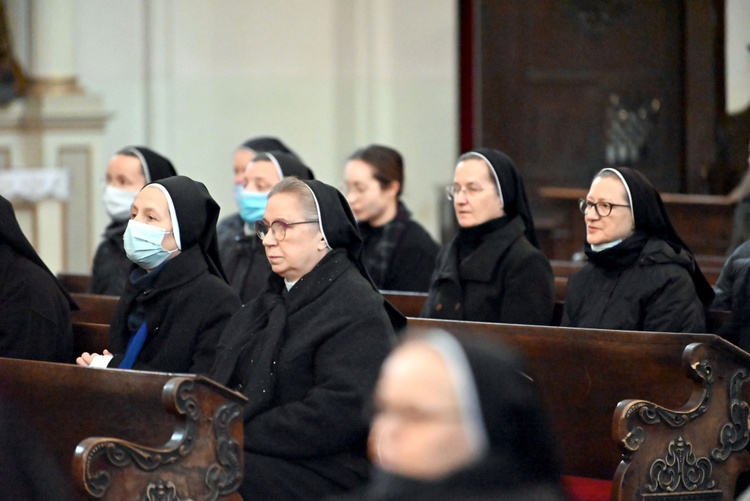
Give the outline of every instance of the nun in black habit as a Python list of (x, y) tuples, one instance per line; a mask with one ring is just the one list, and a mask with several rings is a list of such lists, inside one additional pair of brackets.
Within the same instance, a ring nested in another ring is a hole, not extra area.
[(579, 201), (586, 223), (586, 238), (585, 251), (588, 261), (583, 268), (569, 279), (562, 325), (575, 327), (670, 332), (705, 332), (705, 308), (713, 301), (714, 293), (689, 249), (675, 231), (658, 192), (642, 173), (628, 167), (604, 168), (596, 175), (586, 198)]
[[(239, 295), (243, 303), (247, 303), (256, 297), (264, 290), (272, 269), (265, 255), (264, 248), (253, 227), (256, 220), (262, 219), (267, 201), (267, 192), (257, 192), (257, 179), (248, 179), (243, 192), (240, 197), (240, 217), (244, 221), (240, 232), (233, 234), (232, 240), (225, 240), (219, 247), (221, 261), (230, 284)], [(245, 172), (253, 178), (262, 178), (265, 186), (271, 187), (286, 177), (295, 177), (306, 180), (314, 179), (313, 171), (291, 153), (271, 152), (260, 153), (252, 160)], [(260, 162), (265, 162), (267, 168), (258, 167)]]
[[(300, 158), (278, 138), (266, 136), (261, 136), (249, 139), (236, 148), (233, 161), (234, 181), (234, 196), (238, 209), (241, 204), (241, 200), (245, 185), (244, 172), (251, 161), (260, 153), (273, 152), (284, 153), (298, 159)], [(252, 228), (247, 228), (241, 214), (238, 212), (220, 219), (217, 230), (219, 250), (223, 254), (226, 248), (231, 247), (236, 239), (252, 233)]]
[(77, 305), (57, 279), (40, 258), (21, 230), (11, 203), (0, 195), (0, 356), (4, 357), (55, 362), (70, 362), (73, 357), (73, 340), (71, 322), (71, 310), (78, 310)]
[(77, 360), (80, 365), (172, 372), (206, 374), (212, 366), (219, 337), (232, 315), (241, 305), (239, 298), (227, 283), (219, 260), (216, 242), (216, 222), (220, 209), (203, 184), (184, 176), (173, 176), (148, 185), (142, 189), (133, 205), (133, 216), (125, 232), (125, 250), (134, 265), (110, 327), (109, 353), (102, 355), (85, 353)]
[(459, 226), (458, 235), (440, 251), (426, 302), (421, 313), (421, 317), (473, 321), (547, 325), (551, 323), (554, 305), (554, 279), (549, 260), (538, 248), (534, 225), (522, 179), (511, 159), (500, 151), (487, 148), (478, 148), (460, 156), (454, 174), (454, 183), (446, 189), (448, 196), (453, 202)]
[[(125, 253), (123, 245), (123, 236), (130, 217), (130, 207), (141, 188), (145, 185), (177, 174), (171, 162), (163, 156), (148, 148), (139, 146), (123, 148), (117, 152), (108, 165), (108, 184), (104, 193), (104, 203), (111, 221), (104, 232), (102, 241), (97, 248), (93, 263), (91, 283), (89, 293), (119, 296), (123, 292), (131, 264)], [(133, 178), (127, 181), (137, 181), (135, 185), (123, 186), (121, 177), (129, 177)], [(130, 159), (136, 159), (140, 165), (140, 170), (132, 171)]]
[(274, 272), (269, 278), (266, 290), (234, 315), (220, 341), (211, 377), (249, 397), (244, 412), (244, 482), (240, 492), (245, 499), (282, 501), (317, 499), (357, 487), (366, 481), (369, 469), (366, 451), (368, 423), (362, 409), (373, 388), (381, 364), (405, 320), (378, 292), (366, 273), (362, 259), (363, 244), (347, 201), (335, 188), (318, 181), (286, 178), (271, 190), (263, 220), (255, 223)]
[(524, 373), (520, 359), (508, 348), (498, 343), (483, 340), (455, 337), (442, 330), (410, 331), (402, 344), (389, 355), (381, 371), (374, 397), (374, 415), (370, 440), (372, 457), (376, 464), (375, 473), (367, 487), (343, 499), (370, 501), (435, 501), (448, 500), (561, 501), (566, 499), (560, 484), (555, 452), (547, 418), (531, 381)]

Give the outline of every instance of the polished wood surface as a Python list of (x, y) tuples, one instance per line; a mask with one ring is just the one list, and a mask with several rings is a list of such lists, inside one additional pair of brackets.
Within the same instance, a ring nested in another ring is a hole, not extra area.
[[(238, 499), (233, 492), (238, 486), (241, 476), (242, 425), (241, 408), (244, 397), (200, 376), (85, 368), (69, 365), (0, 358), (0, 397), (18, 411), (58, 462), (63, 471), (74, 471), (73, 484), (82, 493), (101, 492), (100, 500), (121, 500), (146, 499), (146, 491), (150, 484), (174, 484), (180, 499)], [(221, 489), (207, 481), (209, 468), (214, 468), (215, 479), (227, 480), (227, 485)], [(104, 472), (109, 481), (102, 483)]]
[[(461, 335), (488, 337), (518, 350), (524, 356), (528, 373), (535, 382), (550, 416), (553, 433), (564, 474), (603, 479), (613, 479), (621, 459), (618, 441), (612, 438), (613, 413), (621, 401), (634, 398), (650, 401), (668, 409), (678, 409), (692, 405), (700, 392), (683, 359), (686, 348), (696, 343), (722, 374), (738, 368), (750, 369), (750, 356), (717, 336), (708, 334), (682, 334), (545, 327), (432, 320), (409, 318), (409, 326), (425, 329), (437, 328)], [(708, 418), (695, 419), (695, 432), (687, 438), (701, 456), (710, 456), (724, 424), (731, 421), (725, 395), (706, 402)], [(713, 461), (712, 466), (718, 487), (732, 493), (738, 472), (749, 467), (747, 452), (741, 446), (730, 461)], [(664, 434), (648, 457), (653, 461), (665, 456), (670, 440), (676, 440), (684, 430), (666, 427)], [(644, 466), (631, 464), (630, 469), (643, 486)], [(723, 378), (712, 387), (714, 394), (731, 391)], [(739, 396), (745, 403), (750, 389), (743, 387)], [(637, 499), (621, 497), (616, 499)]]

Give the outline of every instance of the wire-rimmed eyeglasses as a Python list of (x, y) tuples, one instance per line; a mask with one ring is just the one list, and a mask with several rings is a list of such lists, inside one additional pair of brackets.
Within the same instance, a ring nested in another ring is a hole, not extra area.
[(467, 185), (462, 187), (461, 185), (457, 184), (453, 184), (445, 187), (445, 193), (447, 198), (452, 201), (461, 191), (465, 191), (467, 196), (471, 197), (471, 196), (475, 195), (484, 190), (484, 188), (480, 186), (472, 184)]
[(262, 220), (254, 222), (254, 228), (257, 235), (262, 241), (268, 233), (269, 229), (273, 233), (274, 237), (277, 241), (284, 241), (286, 234), (286, 230), (290, 227), (295, 225), (311, 223), (318, 223), (318, 220), (309, 220), (294, 222), (286, 222), (278, 220), (274, 221), (269, 224)]
[(630, 207), (630, 205), (624, 204), (618, 204), (607, 202), (602, 201), (598, 202), (591, 202), (583, 198), (579, 199), (579, 208), (584, 215), (588, 209), (593, 207), (595, 211), (599, 217), (606, 217), (610, 215), (614, 207)]

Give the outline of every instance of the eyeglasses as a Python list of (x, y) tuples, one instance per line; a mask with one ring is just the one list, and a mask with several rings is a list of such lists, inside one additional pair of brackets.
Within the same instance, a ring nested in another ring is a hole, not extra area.
[(308, 220), (296, 222), (287, 222), (276, 220), (269, 224), (262, 220), (254, 222), (254, 228), (257, 235), (262, 241), (268, 233), (269, 229), (270, 229), (277, 241), (283, 241), (285, 238), (287, 229), (292, 226), (300, 224), (317, 223), (320, 221), (316, 220)]
[(606, 217), (610, 215), (613, 208), (616, 207), (630, 207), (630, 205), (622, 204), (614, 204), (614, 203), (599, 201), (601, 202), (590, 202), (585, 199), (581, 198), (579, 201), (579, 208), (584, 215), (588, 209), (593, 207), (595, 211), (599, 217)]
[(463, 187), (458, 184), (453, 184), (445, 187), (445, 193), (448, 199), (452, 201), (460, 192), (465, 190), (467, 197), (471, 197), (485, 190), (480, 186), (472, 184)]

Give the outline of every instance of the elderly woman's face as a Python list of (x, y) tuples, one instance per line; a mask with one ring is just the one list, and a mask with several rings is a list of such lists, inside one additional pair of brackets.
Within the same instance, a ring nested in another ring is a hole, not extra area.
[(251, 161), (244, 171), (244, 190), (250, 192), (268, 192), (277, 184), (282, 181), (275, 166), (271, 161), (262, 160), (260, 161)]
[(616, 177), (607, 176), (594, 178), (586, 200), (593, 203), (606, 202), (617, 205), (611, 207), (611, 213), (605, 217), (600, 216), (593, 207), (587, 209), (584, 216), (586, 227), (587, 242), (593, 245), (604, 244), (629, 237), (634, 231), (634, 223), (625, 187), (620, 179)]
[(454, 184), (455, 194), (453, 200), (454, 208), (458, 223), (462, 227), (473, 227), (493, 219), (501, 217), (504, 213), (503, 209), (494, 179), (489, 171), (490, 167), (481, 159), (467, 159), (458, 164), (454, 173)]
[[(297, 280), (311, 271), (327, 252), (327, 248), (317, 223), (295, 224), (287, 227), (282, 241), (275, 235), (273, 230), (269, 230), (262, 241), (272, 271), (292, 282)], [(263, 221), (270, 225), (277, 220), (285, 223), (294, 223), (308, 220), (304, 213), (302, 204), (297, 196), (291, 193), (277, 193), (268, 199)]]
[(412, 478), (427, 480), (438, 479), (472, 462), (476, 454), (470, 445), (460, 412), (457, 392), (446, 363), (432, 348), (421, 342), (407, 342), (388, 357), (382, 368), (375, 394), (375, 415), (369, 441), (372, 459), (384, 470)]
[(140, 162), (137, 158), (127, 155), (115, 155), (110, 161), (107, 167), (106, 178), (107, 184), (115, 188), (129, 191), (136, 192), (145, 186), (146, 180)]
[[(173, 232), (173, 226), (166, 197), (160, 189), (153, 186), (147, 186), (140, 191), (135, 200), (131, 208), (131, 218), (139, 222), (158, 227), (166, 231)], [(166, 250), (173, 250), (177, 248), (176, 242), (173, 234), (171, 233), (165, 235), (162, 241), (162, 247)]]

